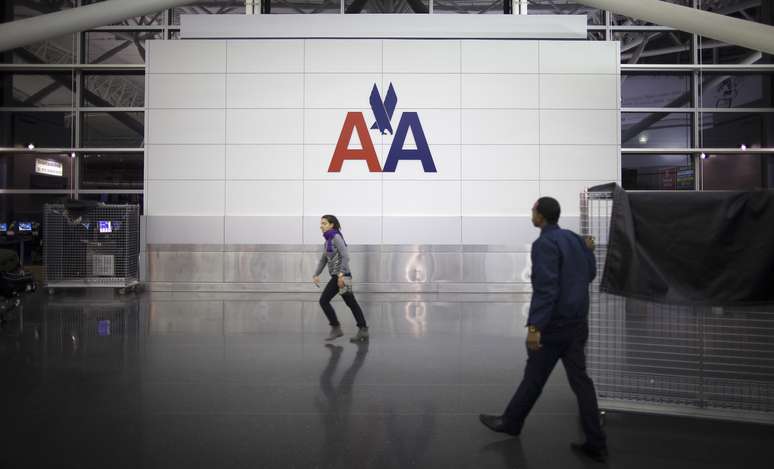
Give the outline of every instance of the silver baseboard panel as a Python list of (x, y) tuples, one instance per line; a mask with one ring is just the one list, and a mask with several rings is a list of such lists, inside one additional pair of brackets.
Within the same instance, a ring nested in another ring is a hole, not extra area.
[[(357, 291), (379, 293), (526, 293), (530, 292), (529, 275), (530, 266), (528, 246), (402, 245), (358, 245), (350, 247), (351, 259), (350, 265)], [(313, 245), (148, 245), (142, 256), (147, 263), (145, 282), (150, 291), (221, 292), (312, 292), (318, 291), (310, 282), (320, 255), (320, 247)], [(322, 276), (325, 282), (328, 274), (325, 270)]]

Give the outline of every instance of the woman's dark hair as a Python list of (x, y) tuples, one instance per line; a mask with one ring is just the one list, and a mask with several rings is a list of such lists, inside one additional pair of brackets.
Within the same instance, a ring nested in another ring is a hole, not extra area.
[(336, 216), (327, 214), (321, 217), (322, 219), (326, 219), (329, 223), (333, 225), (334, 229), (340, 230), (341, 226), (339, 221)]
[(536, 206), (536, 211), (544, 217), (549, 224), (557, 224), (559, 219), (561, 210), (559, 202), (555, 199), (550, 197), (542, 197), (538, 199)]

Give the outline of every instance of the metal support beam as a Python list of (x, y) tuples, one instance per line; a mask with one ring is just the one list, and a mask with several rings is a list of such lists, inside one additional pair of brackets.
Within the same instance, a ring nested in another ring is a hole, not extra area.
[(692, 33), (774, 55), (774, 27), (768, 25), (752, 22), (692, 8), (673, 4), (658, 0), (576, 0), (580, 3), (593, 7), (610, 11), (614, 13), (644, 20)]
[(196, 3), (202, 0), (107, 0), (107, 1), (7, 23), (0, 24), (0, 52), (16, 48), (72, 33), (119, 22), (131, 17), (139, 16), (158, 12), (165, 9)]

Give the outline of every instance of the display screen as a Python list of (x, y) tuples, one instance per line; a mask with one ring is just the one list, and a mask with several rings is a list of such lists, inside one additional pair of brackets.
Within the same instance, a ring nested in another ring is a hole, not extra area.
[(7, 223), (0, 223), (0, 232), (7, 232), (8, 228), (8, 227)]
[(99, 232), (102, 233), (112, 233), (112, 229), (111, 222), (109, 221), (100, 220), (98, 223), (99, 223)]
[(111, 332), (110, 331), (110, 327), (111, 325), (110, 320), (99, 320), (98, 323), (97, 332), (99, 336), (109, 336)]
[(18, 230), (21, 231), (32, 231), (32, 223), (30, 222), (19, 222), (18, 225)]

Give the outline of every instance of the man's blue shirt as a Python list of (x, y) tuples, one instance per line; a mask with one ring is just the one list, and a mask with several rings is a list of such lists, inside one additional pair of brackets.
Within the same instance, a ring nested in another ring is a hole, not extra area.
[(541, 231), (539, 238), (533, 243), (531, 252), (532, 270), (531, 280), (533, 291), (529, 313), (528, 324), (543, 331), (550, 323), (557, 321), (572, 321), (586, 319), (589, 309), (589, 285), (596, 275), (596, 262), (593, 252), (587, 247), (583, 238), (569, 230), (561, 229), (557, 224), (547, 224)]

